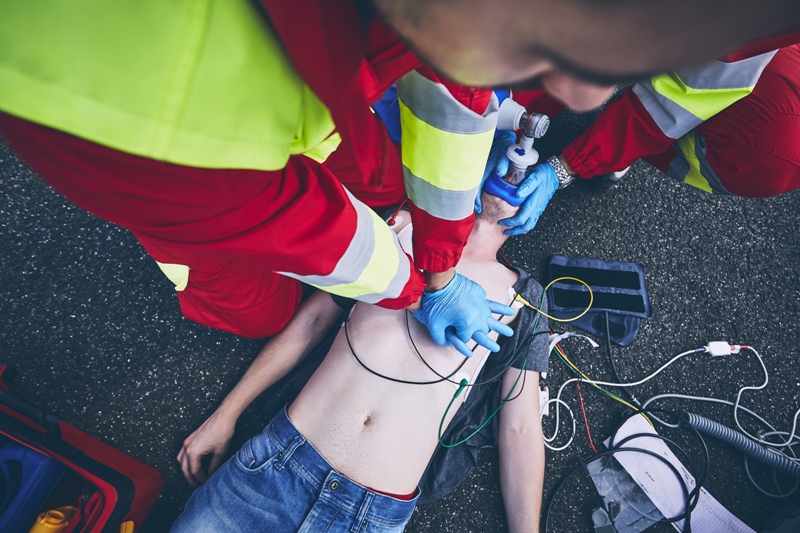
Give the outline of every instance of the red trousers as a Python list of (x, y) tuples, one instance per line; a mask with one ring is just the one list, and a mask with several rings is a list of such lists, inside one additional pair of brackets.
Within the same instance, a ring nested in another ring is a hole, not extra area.
[[(0, 132), (15, 151), (45, 180), (72, 202), (98, 216), (129, 229), (157, 262), (190, 266), (187, 288), (177, 293), (183, 315), (198, 323), (248, 337), (265, 337), (280, 331), (290, 319), (301, 300), (301, 282), (275, 273), (283, 270), (303, 275), (330, 272), (344, 252), (355, 231), (356, 214), (342, 184), (330, 171), (304, 156), (291, 157), (286, 167), (276, 172), (195, 168), (156, 161), (113, 150), (71, 135), (0, 113)], [(354, 196), (366, 195), (368, 205), (379, 206), (399, 202), (406, 196), (401, 178), (397, 183), (383, 183), (376, 187), (347, 183)]]

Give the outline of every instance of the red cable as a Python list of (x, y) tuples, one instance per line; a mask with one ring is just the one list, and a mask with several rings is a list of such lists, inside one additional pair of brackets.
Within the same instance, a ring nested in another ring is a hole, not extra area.
[(598, 453), (593, 442), (592, 436), (590, 430), (588, 421), (582, 396), (580, 385), (580, 381), (576, 381), (577, 390), (581, 409), (590, 446), (593, 452), (597, 455)]
[(408, 200), (408, 198), (401, 203), (392, 215), (388, 220), (387, 222), (389, 226), (393, 226), (395, 222), (395, 220), (401, 209), (407, 204)]
[(513, 265), (502, 252), (503, 251), (498, 250), (498, 254), (508, 265), (513, 267)]

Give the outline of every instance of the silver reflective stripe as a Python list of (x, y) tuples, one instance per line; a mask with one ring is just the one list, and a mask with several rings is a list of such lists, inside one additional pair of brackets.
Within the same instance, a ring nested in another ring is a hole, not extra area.
[(637, 82), (632, 89), (660, 129), (668, 138), (677, 139), (704, 122), (703, 120), (676, 103), (655, 91), (651, 80)]
[(717, 89), (731, 89), (752, 87), (757, 83), (763, 71), (778, 51), (774, 50), (760, 55), (729, 63), (718, 61), (702, 66), (678, 70), (676, 72), (682, 81), (691, 88), (712, 90)]
[(723, 185), (716, 171), (710, 166), (706, 155), (707, 147), (705, 136), (692, 131), (695, 136), (696, 143), (695, 146), (695, 154), (698, 159), (700, 166), (700, 174), (706, 179), (714, 194), (727, 195), (732, 195)]
[[(711, 194), (728, 195), (733, 195), (723, 185), (719, 176), (709, 164), (706, 154), (707, 150), (705, 137), (694, 132), (686, 134), (695, 136), (695, 146), (694, 153), (698, 160), (700, 169), (696, 169), (706, 181), (711, 189)], [(685, 182), (688, 175), (692, 169), (690, 162), (687, 160), (680, 146), (675, 142), (674, 147), (677, 153), (676, 157), (671, 161), (667, 172), (668, 176), (681, 182)]]
[(499, 107), (494, 93), (484, 115), (477, 114), (456, 100), (444, 85), (435, 82), (424, 77), (416, 71), (412, 71), (397, 82), (398, 97), (409, 110), (419, 119), (437, 129), (453, 133), (468, 134), (481, 133), (492, 130), (496, 127)]
[(382, 294), (368, 294), (355, 299), (371, 304), (374, 304), (384, 299), (394, 299), (400, 296), (400, 295), (410, 279), (411, 273), (411, 262), (404, 252), (394, 232), (390, 230), (395, 241), (399, 262), (397, 271), (387, 287)]
[[(746, 90), (755, 86), (764, 70), (778, 50), (730, 63), (718, 61), (702, 66), (675, 71), (672, 77), (679, 78), (671, 82), (679, 89), (681, 84), (689, 88), (681, 96), (687, 100), (683, 104), (687, 106), (691, 103), (701, 104), (693, 110), (707, 117), (720, 111), (740, 98), (747, 95), (747, 91), (731, 100), (723, 98), (724, 91)], [(655, 90), (652, 78), (646, 81), (636, 83), (632, 89), (663, 133), (669, 138), (678, 139), (700, 125), (704, 120), (682, 105)], [(721, 97), (719, 109), (706, 110), (707, 100)], [(709, 91), (705, 94), (692, 93), (688, 90), (701, 91)]]
[(279, 274), (294, 278), (309, 284), (323, 286), (329, 286), (353, 283), (359, 278), (371, 260), (375, 246), (374, 222), (367, 206), (354, 198), (350, 192), (345, 189), (351, 202), (357, 213), (357, 222), (356, 231), (347, 249), (340, 259), (332, 272), (327, 275), (300, 275), (288, 272), (279, 272)]
[[(335, 287), (342, 285), (348, 285), (358, 281), (372, 259), (375, 251), (376, 238), (375, 229), (376, 220), (367, 206), (354, 198), (350, 192), (345, 189), (351, 202), (357, 213), (357, 224), (356, 231), (347, 249), (332, 272), (327, 275), (300, 275), (289, 272), (278, 273), (321, 288), (334, 287), (333, 292), (337, 292)], [(394, 246), (398, 261), (398, 268), (384, 290), (380, 293), (373, 293), (355, 296), (345, 295), (367, 303), (376, 303), (385, 299), (394, 299), (400, 296), (411, 277), (411, 262), (405, 254), (395, 234), (386, 225), (385, 229), (393, 240)]]
[(689, 163), (683, 154), (680, 148), (677, 144), (673, 144), (677, 155), (672, 159), (666, 173), (669, 177), (683, 183), (690, 170), (690, 166)]
[(464, 191), (453, 191), (441, 189), (414, 175), (405, 165), (403, 168), (405, 188), (409, 197), (417, 207), (438, 218), (453, 221), (461, 221), (473, 213), (475, 200), (479, 187)]

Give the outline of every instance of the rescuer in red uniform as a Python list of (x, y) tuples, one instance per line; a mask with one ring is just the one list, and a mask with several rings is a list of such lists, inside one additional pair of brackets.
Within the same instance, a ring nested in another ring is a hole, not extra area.
[[(529, 182), (553, 183), (548, 191), (554, 192), (558, 180), (567, 185), (575, 178), (587, 178), (595, 189), (606, 190), (623, 178), (631, 164), (641, 158), (671, 177), (713, 194), (766, 198), (800, 188), (800, 76), (800, 31), (755, 41), (722, 59), (691, 68), (680, 69), (636, 83), (625, 90), (605, 108), (596, 121), (558, 156), (534, 168)], [(514, 235), (531, 229), (529, 221), (540, 214), (549, 199), (541, 187), (527, 202), (531, 211), (500, 223), (511, 226), (507, 233)], [(512, 140), (500, 138), (495, 144), (508, 144)], [(494, 146), (492, 153), (502, 152), (502, 146)]]
[[(643, 82), (628, 89), (603, 112), (596, 123), (564, 150), (563, 158), (574, 175), (587, 178), (623, 171), (639, 158), (643, 158), (670, 176), (711, 193), (755, 197), (775, 196), (800, 187), (800, 122), (800, 45), (793, 45), (754, 53), (749, 50), (726, 57), (726, 67), (761, 57), (765, 62), (753, 85), (741, 91), (741, 98), (720, 102), (717, 108), (710, 109), (705, 118), (675, 106), (670, 114), (651, 95), (655, 92)], [(603, 176), (600, 186), (613, 185), (621, 176)], [(724, 90), (712, 90), (710, 96), (722, 98)]]
[[(486, 335), (491, 327), (510, 334), (489, 316), (492, 307), (479, 286), (453, 272), (473, 221), (472, 207), (490, 145), (497, 107), (489, 91), (464, 87), (446, 80), (472, 86), (537, 85), (574, 110), (592, 109), (611, 95), (615, 82), (721, 55), (757, 37), (794, 28), (800, 23), (800, 6), (778, 0), (725, 2), (724, 12), (711, 0), (618, 3), (460, 0), (452, 2), (374, 0), (377, 17), (368, 4), (349, 0), (229, 1), (137, 2), (134, 7), (93, 0), (71, 3), (44, 1), (3, 5), (0, 33), (0, 59), (0, 134), (39, 174), (74, 203), (133, 232), (177, 288), (183, 314), (201, 323), (248, 336), (270, 335), (285, 325), (300, 300), (300, 280), (337, 294), (392, 308), (408, 307), (428, 327), (435, 341), (463, 349), (470, 338), (496, 349)], [(393, 204), (408, 195), (414, 217), (414, 264), (369, 208)], [(368, 106), (397, 81), (404, 132), (402, 152), (393, 144)], [(705, 22), (712, 13), (719, 19), (710, 28)]]
[[(438, 79), (369, 10), (359, 13), (354, 2), (264, 2), (262, 13), (247, 0), (188, 0), (167, 5), (153, 0), (133, 8), (86, 0), (84, 6), (48, 2), (57, 31), (49, 31), (34, 6), (16, 6), (0, 23), (0, 38), (20, 45), (0, 52), (0, 84), (11, 88), (0, 95), (0, 129), (13, 148), (64, 196), (95, 214), (130, 229), (175, 285), (184, 316), (201, 323), (253, 338), (274, 334), (285, 325), (301, 300), (301, 281), (336, 294), (391, 308), (410, 308), (441, 345), (451, 343), (467, 355), (469, 338), (496, 351), (499, 346), (486, 335), (490, 328), (509, 336), (512, 330), (490, 316), (490, 311), (510, 314), (512, 309), (486, 300), (483, 288), (453, 271), (474, 219), (472, 207), (496, 123), (497, 103), (491, 91), (466, 88)], [(420, 223), (414, 234), (414, 263), (372, 209), (396, 205), (406, 198)], [(406, 140), (401, 153), (369, 106), (397, 81)], [(154, 18), (164, 20), (167, 27), (141, 31)], [(100, 43), (107, 32), (119, 37)], [(129, 55), (143, 62), (116, 60)], [(90, 22), (102, 15), (103, 26)]]

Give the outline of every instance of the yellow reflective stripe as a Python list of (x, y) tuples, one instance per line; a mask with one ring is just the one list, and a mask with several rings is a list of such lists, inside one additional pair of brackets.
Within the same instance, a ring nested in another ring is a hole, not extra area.
[(358, 298), (366, 295), (375, 294), (380, 295), (386, 292), (401, 267), (401, 258), (397, 251), (399, 245), (393, 232), (377, 214), (370, 209), (369, 211), (374, 227), (374, 246), (371, 258), (358, 279), (350, 283), (329, 286), (321, 285), (313, 285), (322, 290), (348, 298)]
[(302, 154), (319, 163), (323, 163), (334, 152), (341, 142), (341, 135), (337, 131), (317, 145)]
[[(301, 112), (302, 122), (299, 126), (296, 134), (289, 148), (290, 154), (306, 154), (310, 152), (316, 155), (311, 158), (316, 160), (324, 154), (325, 146), (334, 141), (330, 137), (337, 135), (339, 140), (342, 139), (335, 132), (335, 125), (328, 109), (316, 96), (306, 84), (301, 90), (303, 106)], [(330, 150), (322, 161), (334, 151)]]
[(712, 188), (707, 179), (702, 175), (701, 171), (700, 162), (695, 152), (696, 142), (694, 132), (690, 132), (679, 139), (677, 143), (680, 148), (683, 155), (689, 165), (689, 170), (684, 178), (685, 183), (703, 190), (709, 193), (713, 193)]
[(38, 0), (29, 2), (0, 1), (0, 110), (127, 153), (179, 164), (205, 168), (276, 170), (283, 168), (291, 154), (302, 154), (330, 137), (335, 125), (327, 108), (302, 80), (255, 3), (249, 0), (149, 0), (114, 2), (104, 0)]
[(302, 275), (290, 272), (278, 272), (329, 292), (375, 304), (381, 300), (398, 298), (411, 278), (411, 264), (393, 233), (377, 215), (364, 204), (358, 201), (345, 189), (357, 215), (356, 229), (346, 249), (331, 272), (324, 274), (312, 274)]
[(190, 268), (186, 265), (177, 264), (163, 263), (156, 261), (157, 264), (164, 274), (175, 286), (175, 291), (184, 291), (188, 284)]
[(401, 126), (403, 138), (401, 145), (403, 165), (414, 175), (440, 189), (455, 191), (467, 191), (478, 186), (481, 180), (493, 139), (493, 130), (472, 134), (454, 133), (438, 129), (417, 118), (409, 108), (399, 101)]
[(688, 86), (677, 73), (671, 72), (651, 78), (651, 82), (655, 91), (662, 96), (670, 100), (704, 121), (710, 118), (729, 106), (752, 93), (754, 86), (734, 88), (706, 89), (699, 89)]

